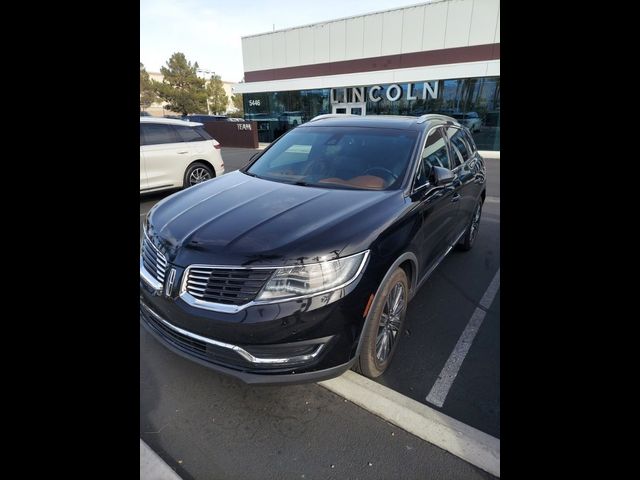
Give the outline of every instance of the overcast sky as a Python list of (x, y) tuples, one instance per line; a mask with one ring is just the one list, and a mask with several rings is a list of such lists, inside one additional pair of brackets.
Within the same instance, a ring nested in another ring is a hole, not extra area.
[(217, 0), (140, 0), (140, 60), (148, 71), (158, 72), (174, 52), (183, 52), (191, 63), (197, 61), (200, 67), (214, 71), (227, 81), (239, 81), (243, 76), (241, 37), (272, 31), (274, 23), (276, 30), (345, 17), (421, 3), (419, 0)]

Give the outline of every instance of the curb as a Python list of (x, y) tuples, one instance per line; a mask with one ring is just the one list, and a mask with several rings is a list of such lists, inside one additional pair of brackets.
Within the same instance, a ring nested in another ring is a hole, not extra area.
[(493, 159), (500, 160), (500, 151), (482, 151), (478, 150), (478, 152), (482, 158), (487, 159)]
[(141, 438), (140, 440), (140, 480), (181, 480), (177, 473), (166, 464)]
[(447, 451), (473, 465), (500, 478), (500, 440), (439, 412), (423, 404), (351, 371), (347, 371), (343, 376), (317, 383), (321, 386), (358, 405), (368, 411), (414, 435)]

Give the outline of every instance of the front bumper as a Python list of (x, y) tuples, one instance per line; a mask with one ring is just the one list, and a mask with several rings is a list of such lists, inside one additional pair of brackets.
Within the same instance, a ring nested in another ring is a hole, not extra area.
[(261, 385), (271, 385), (294, 384), (314, 382), (325, 380), (339, 376), (349, 369), (355, 361), (355, 357), (343, 364), (324, 369), (301, 372), (296, 373), (295, 369), (287, 372), (276, 374), (253, 373), (249, 371), (234, 369), (211, 361), (194, 354), (170, 339), (169, 337), (153, 326), (143, 314), (141, 308), (141, 323), (145, 329), (161, 343), (170, 350), (179, 355), (189, 360), (218, 372), (224, 374), (237, 378), (248, 384)]
[(249, 307), (236, 313), (225, 313), (206, 310), (189, 305), (179, 297), (172, 297), (152, 288), (141, 279), (140, 284), (140, 320), (145, 329), (169, 349), (182, 356), (221, 373), (233, 376), (251, 384), (277, 384), (314, 382), (338, 376), (350, 368), (355, 360), (357, 342), (363, 323), (362, 312), (367, 299), (358, 287), (337, 294), (342, 298), (327, 305), (317, 306), (323, 301), (317, 298)]

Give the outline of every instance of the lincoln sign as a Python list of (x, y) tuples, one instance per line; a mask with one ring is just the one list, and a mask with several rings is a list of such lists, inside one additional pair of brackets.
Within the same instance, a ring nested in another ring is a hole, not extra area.
[[(383, 99), (381, 92), (384, 88), (380, 85), (366, 87), (355, 87), (333, 88), (330, 91), (330, 100), (332, 104), (343, 103), (353, 103), (370, 101), (375, 103)], [(415, 100), (419, 99), (426, 100), (428, 96), (433, 99), (437, 99), (439, 81), (432, 82), (424, 82), (422, 88), (416, 91), (414, 82), (406, 84), (406, 100)], [(401, 99), (404, 92), (403, 88), (398, 84), (394, 83), (387, 86), (384, 93), (386, 99), (393, 102)]]

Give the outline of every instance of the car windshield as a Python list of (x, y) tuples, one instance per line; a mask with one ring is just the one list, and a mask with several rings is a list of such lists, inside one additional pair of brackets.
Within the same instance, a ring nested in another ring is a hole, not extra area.
[(290, 131), (264, 152), (260, 158), (244, 172), (251, 175), (270, 180), (301, 185), (325, 187), (376, 190), (399, 188), (418, 137), (418, 132), (396, 129), (353, 127), (331, 127), (309, 126)]

